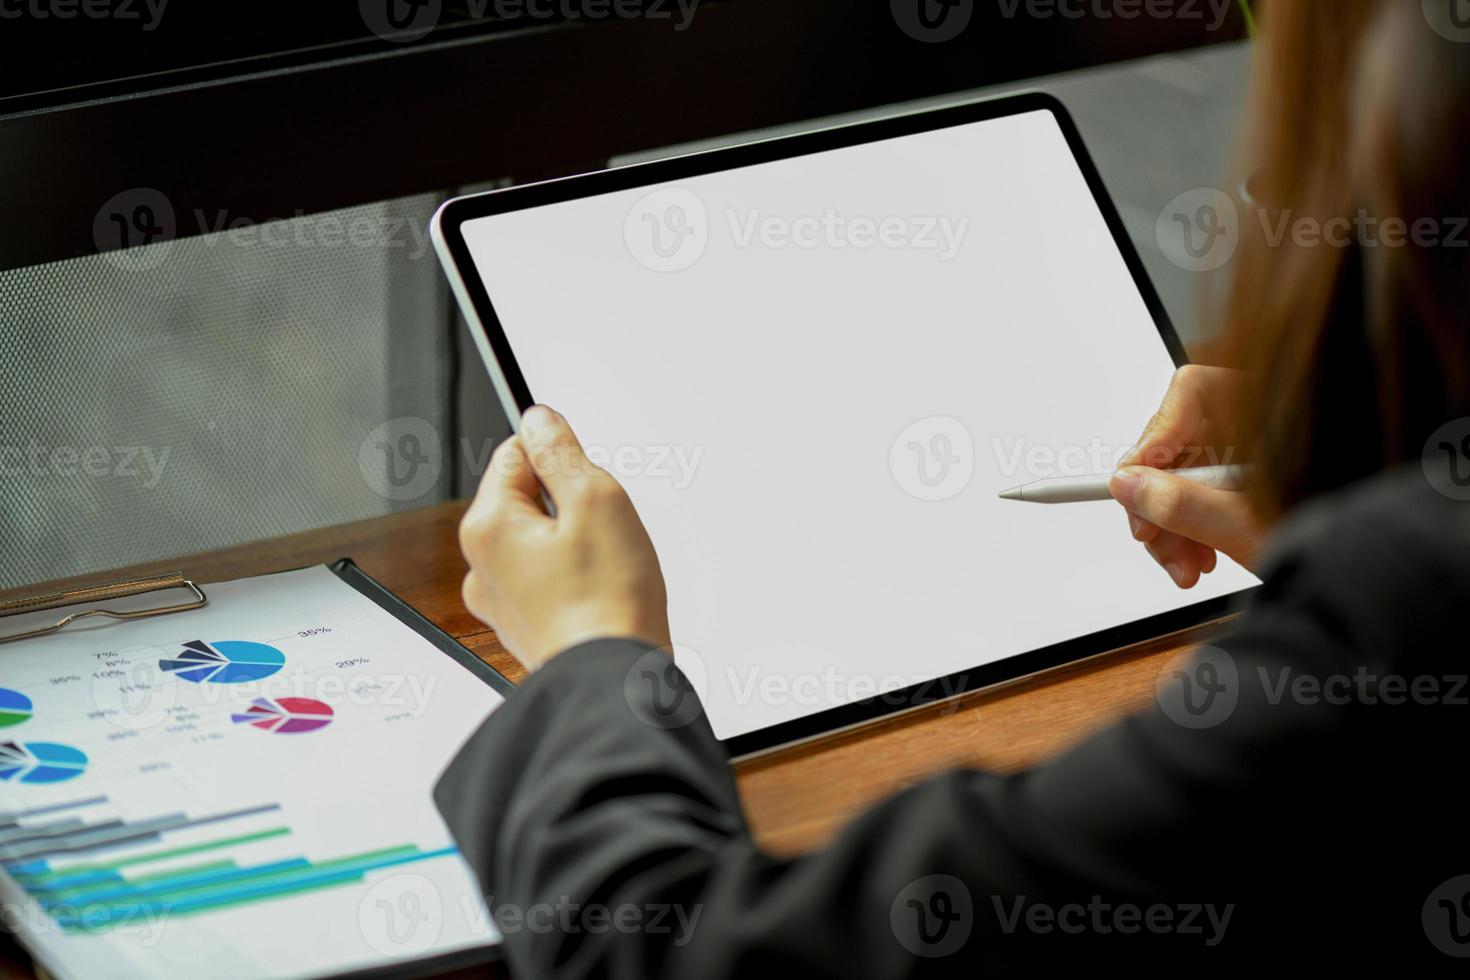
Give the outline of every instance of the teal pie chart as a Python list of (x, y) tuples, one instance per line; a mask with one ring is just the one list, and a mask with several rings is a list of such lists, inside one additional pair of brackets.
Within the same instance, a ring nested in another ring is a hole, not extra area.
[(192, 683), (233, 684), (259, 680), (277, 673), (285, 664), (285, 654), (270, 645), (255, 642), (233, 641), (193, 641), (184, 644), (181, 652), (159, 662), (160, 669)]
[(19, 783), (38, 784), (62, 782), (80, 776), (87, 766), (88, 758), (83, 752), (73, 747), (59, 743), (10, 741), (0, 743), (0, 780)]

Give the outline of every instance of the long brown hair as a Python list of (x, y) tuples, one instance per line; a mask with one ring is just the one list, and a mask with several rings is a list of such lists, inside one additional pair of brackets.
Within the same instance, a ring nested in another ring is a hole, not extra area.
[[(1240, 442), (1259, 470), (1255, 504), (1268, 520), (1305, 500), (1419, 455), (1433, 430), (1470, 409), (1470, 232), (1463, 223), (1470, 213), (1470, 44), (1455, 43), (1433, 30), (1420, 3), (1403, 0), (1273, 0), (1264, 10), (1242, 167), (1253, 203), (1246, 208), (1225, 311), (1222, 357), (1246, 373), (1235, 420)], [(1297, 237), (1304, 222), (1313, 233)]]

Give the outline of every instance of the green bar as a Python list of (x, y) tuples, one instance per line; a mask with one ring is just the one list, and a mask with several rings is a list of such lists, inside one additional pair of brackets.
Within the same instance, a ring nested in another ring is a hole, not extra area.
[(104, 864), (76, 865), (38, 875), (16, 875), (17, 880), (23, 883), (42, 883), (49, 880), (81, 873), (115, 871), (130, 865), (182, 856), (222, 847), (248, 843), (289, 834), (289, 828), (281, 827), (264, 831), (176, 848), (170, 850), (135, 856)]
[(232, 859), (224, 859), (167, 871), (156, 872), (125, 880), (125, 884), (137, 885), (157, 882), (176, 876), (236, 867), (236, 862)]
[[(287, 895), (351, 884), (362, 880), (362, 873), (350, 879), (319, 881), (284, 886), (269, 895), (259, 895), (228, 899), (201, 905), (183, 912), (167, 911), (170, 917), (184, 916), (204, 912), (210, 912), (235, 906), (256, 903)], [(83, 925), (69, 925), (62, 928), (65, 933), (85, 932), (90, 933), (105, 932), (107, 928), (89, 930)]]
[[(236, 862), (232, 860), (221, 860), (163, 872), (159, 872), (113, 883), (105, 886), (115, 888), (136, 885), (154, 884), (172, 877), (188, 875), (206, 871), (221, 870), (236, 867)], [(34, 894), (38, 894), (48, 901), (65, 901), (68, 896), (87, 893), (104, 886), (102, 882), (91, 882), (60, 889), (52, 889), (42, 885), (28, 888)]]
[[(246, 874), (230, 882), (229, 887), (233, 889), (245, 882), (258, 883), (281, 877), (295, 876), (329, 870), (367, 859), (413, 853), (420, 850), (412, 844), (367, 852), (361, 854), (293, 868), (273, 870), (254, 875)], [(215, 882), (179, 888), (137, 899), (115, 899), (108, 901), (109, 905), (127, 904), (134, 901), (143, 902), (162, 906), (191, 897), (219, 890), (221, 886)], [(96, 886), (88, 886), (87, 890), (96, 890)]]
[(349, 880), (334, 880), (311, 882), (284, 886), (274, 893), (264, 896), (258, 895), (224, 900), (199, 906), (180, 913), (169, 913), (171, 914), (188, 915), (200, 912), (211, 911), (238, 905), (255, 903), (286, 895), (355, 883), (363, 880), (363, 873), (359, 873)]

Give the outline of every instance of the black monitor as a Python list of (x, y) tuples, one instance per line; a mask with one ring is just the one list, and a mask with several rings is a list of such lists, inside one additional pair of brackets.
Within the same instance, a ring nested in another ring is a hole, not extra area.
[(365, 0), (340, 6), (271, 0), (242, 5), (173, 3), (166, 0), (0, 0), (0, 205), (8, 230), (0, 240), (0, 268), (11, 268), (138, 243), (95, 233), (97, 209), (121, 192), (141, 187), (159, 191), (181, 212), (228, 213), (257, 222), (497, 179), (525, 180), (601, 167), (611, 156), (1240, 38), (1245, 28), (1233, 1), (1197, 0), (1142, 4), (1128, 0), (672, 0)]

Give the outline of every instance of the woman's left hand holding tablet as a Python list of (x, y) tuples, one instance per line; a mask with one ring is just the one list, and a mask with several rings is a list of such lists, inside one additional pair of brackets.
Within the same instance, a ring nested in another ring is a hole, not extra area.
[[(519, 434), (505, 441), (494, 453), (477, 495), (460, 526), (460, 544), (470, 567), (461, 592), (469, 612), (495, 629), (504, 647), (531, 670), (584, 641), (603, 638), (634, 638), (668, 650), (670, 643), (665, 584), (654, 547), (626, 492), (611, 474), (591, 462), (564, 417), (539, 404), (525, 412)], [(543, 487), (555, 506), (556, 516), (549, 514), (540, 497)]]

